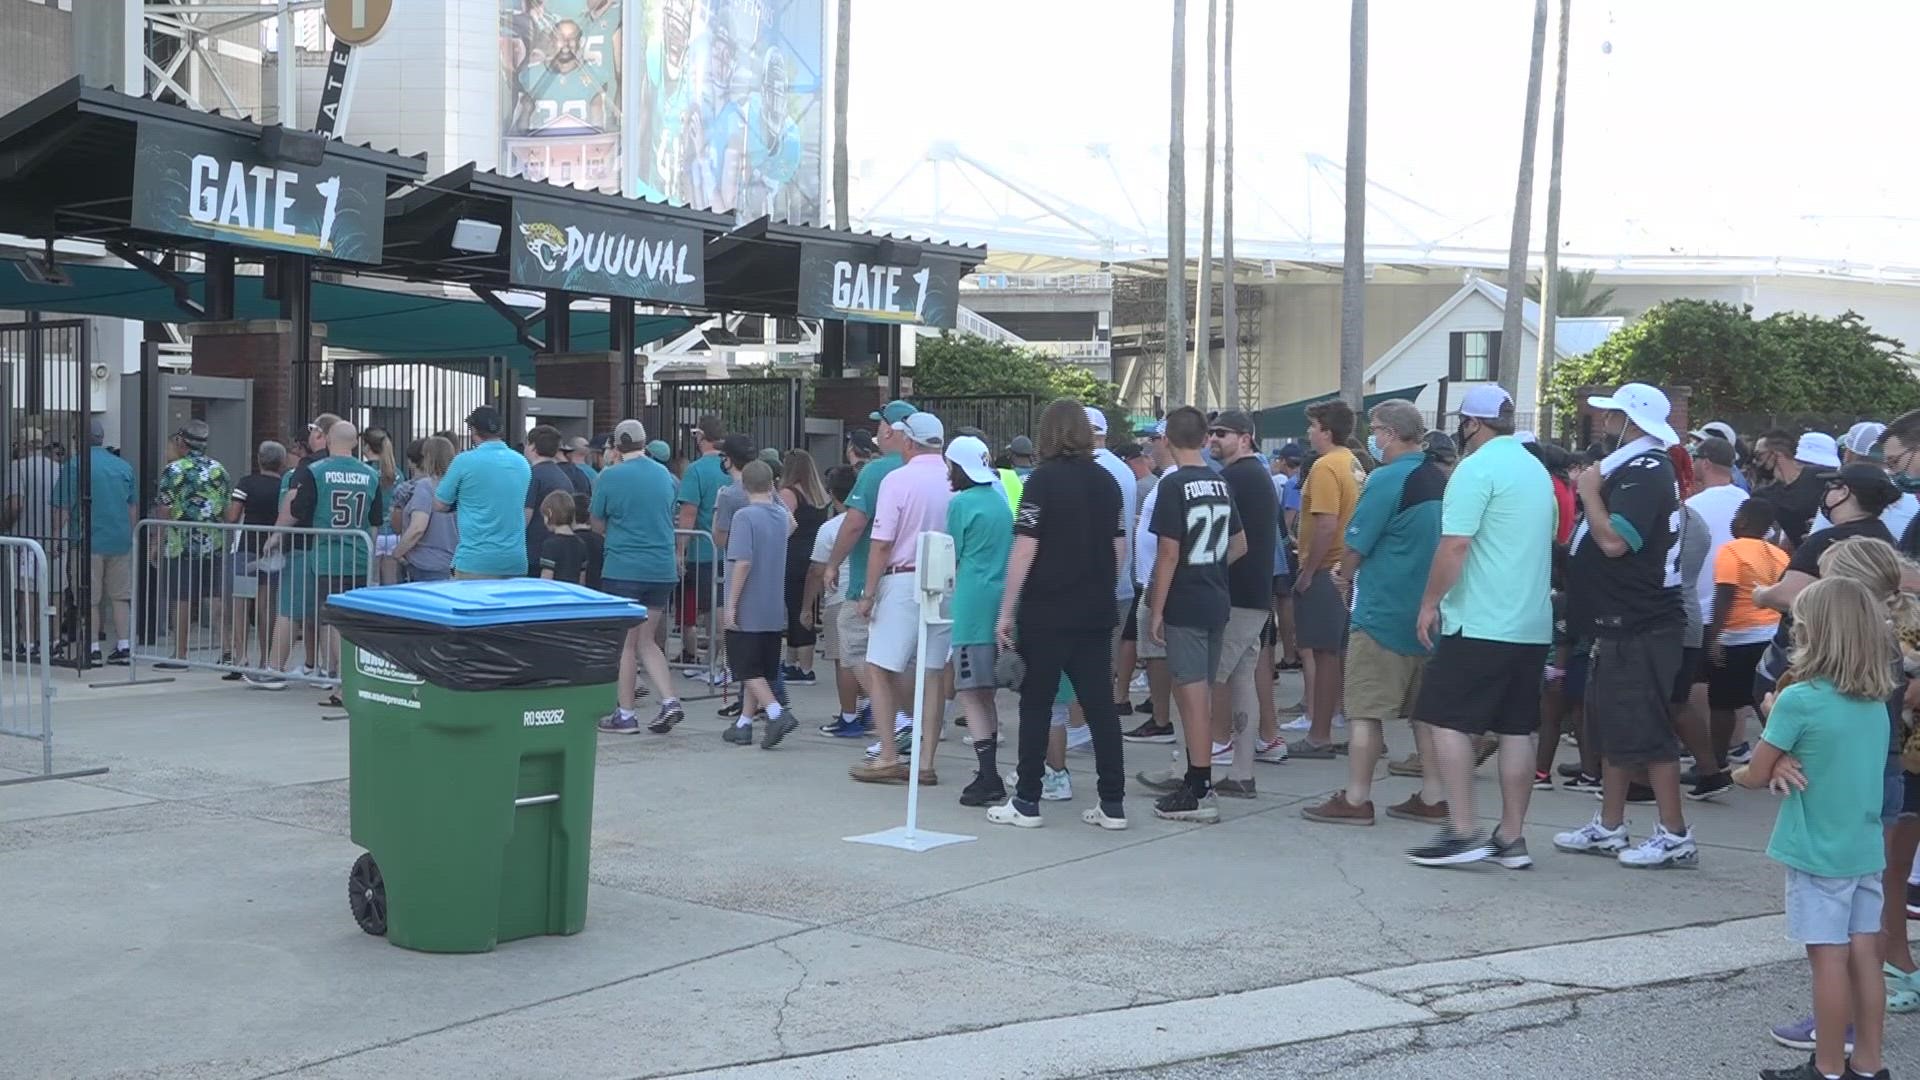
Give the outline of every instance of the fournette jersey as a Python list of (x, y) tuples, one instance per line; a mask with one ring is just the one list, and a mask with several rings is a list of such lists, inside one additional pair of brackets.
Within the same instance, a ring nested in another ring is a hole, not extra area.
[(1167, 625), (1208, 628), (1225, 625), (1229, 614), (1228, 554), (1231, 535), (1243, 528), (1227, 482), (1206, 466), (1183, 466), (1170, 471), (1160, 480), (1150, 529), (1158, 538), (1179, 540), (1180, 554), (1162, 608)]

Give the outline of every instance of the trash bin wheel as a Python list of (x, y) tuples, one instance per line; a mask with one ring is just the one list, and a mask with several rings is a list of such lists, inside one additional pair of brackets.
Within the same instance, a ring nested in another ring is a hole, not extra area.
[(350, 909), (355, 921), (365, 933), (378, 936), (386, 934), (387, 925), (387, 902), (384, 881), (377, 864), (370, 853), (362, 853), (350, 870), (348, 892)]

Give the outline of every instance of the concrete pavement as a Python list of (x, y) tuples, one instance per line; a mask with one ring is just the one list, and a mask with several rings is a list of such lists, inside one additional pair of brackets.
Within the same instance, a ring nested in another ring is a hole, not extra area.
[[(1772, 819), (1769, 797), (1746, 792), (1690, 809), (1704, 847), (1699, 871), (1628, 872), (1604, 860), (1554, 854), (1549, 834), (1589, 818), (1591, 796), (1537, 792), (1528, 824), (1537, 870), (1422, 871), (1400, 857), (1426, 830), (1384, 817), (1372, 830), (1310, 825), (1298, 808), (1343, 782), (1345, 760), (1259, 766), (1260, 800), (1223, 800), (1224, 823), (1208, 828), (1157, 821), (1143, 792), (1129, 796), (1130, 831), (1103, 833), (1076, 820), (1092, 799), (1091, 758), (1075, 755), (1076, 801), (1044, 805), (1046, 829), (996, 829), (955, 802), (974, 759), (952, 736), (940, 749), (941, 786), (923, 791), (923, 825), (981, 839), (919, 855), (844, 843), (840, 838), (900, 823), (906, 791), (845, 780), (860, 747), (811, 733), (831, 707), (828, 687), (795, 690), (805, 726), (775, 753), (722, 744), (715, 702), (696, 702), (675, 734), (601, 737), (588, 929), (580, 936), (515, 942), (480, 957), (415, 955), (358, 932), (345, 909), (345, 875), (358, 850), (347, 838), (346, 725), (322, 720), (317, 691), (259, 692), (192, 672), (171, 685), (94, 689), (60, 680), (57, 766), (110, 765), (106, 776), (0, 790), (0, 1075), (30, 1077), (657, 1076), (742, 1067), (743, 1075), (894, 1076), (903, 1050), (922, 1072), (971, 1061), (967, 1076), (1085, 1076), (1367, 1032), (1421, 1031), (1561, 997), (1569, 984), (1586, 997), (1789, 959), (1768, 916), (1779, 911), (1779, 873), (1760, 853)], [(1128, 746), (1129, 768), (1160, 765), (1165, 747)], [(1756, 1041), (1769, 1016), (1720, 1017)], [(25, 765), (30, 747), (0, 744), (0, 767)], [(1382, 779), (1376, 802), (1400, 799), (1414, 782)], [(1701, 939), (1635, 937), (1682, 926)], [(1497, 790), (1481, 781), (1482, 814), (1497, 810)], [(1396, 725), (1388, 739), (1403, 752), (1411, 739)]]

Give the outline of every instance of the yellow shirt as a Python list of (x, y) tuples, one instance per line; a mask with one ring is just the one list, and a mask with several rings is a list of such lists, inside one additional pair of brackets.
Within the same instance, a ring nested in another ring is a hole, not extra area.
[(1316, 459), (1303, 486), (1299, 524), (1303, 561), (1312, 547), (1315, 530), (1315, 514), (1333, 515), (1335, 525), (1329, 549), (1319, 561), (1320, 569), (1332, 569), (1345, 555), (1345, 533), (1358, 501), (1364, 472), (1353, 454), (1346, 447), (1335, 447)]

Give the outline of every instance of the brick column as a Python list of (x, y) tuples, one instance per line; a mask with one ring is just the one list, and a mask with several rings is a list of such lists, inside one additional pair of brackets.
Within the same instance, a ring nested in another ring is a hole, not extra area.
[(535, 354), (534, 386), (542, 397), (587, 399), (592, 402), (592, 428), (597, 433), (610, 432), (617, 422), (628, 417), (627, 404), (623, 399), (621, 356), (619, 352), (595, 352), (551, 353)]
[(282, 442), (297, 434), (304, 434), (305, 424), (312, 418), (292, 416), (296, 378), (304, 375), (309, 383), (308, 401), (319, 400), (319, 372), (326, 335), (324, 325), (313, 325), (310, 362), (296, 365), (294, 326), (286, 320), (248, 320), (189, 324), (183, 330), (191, 338), (193, 374), (251, 379), (254, 391), (250, 447), (269, 439)]

